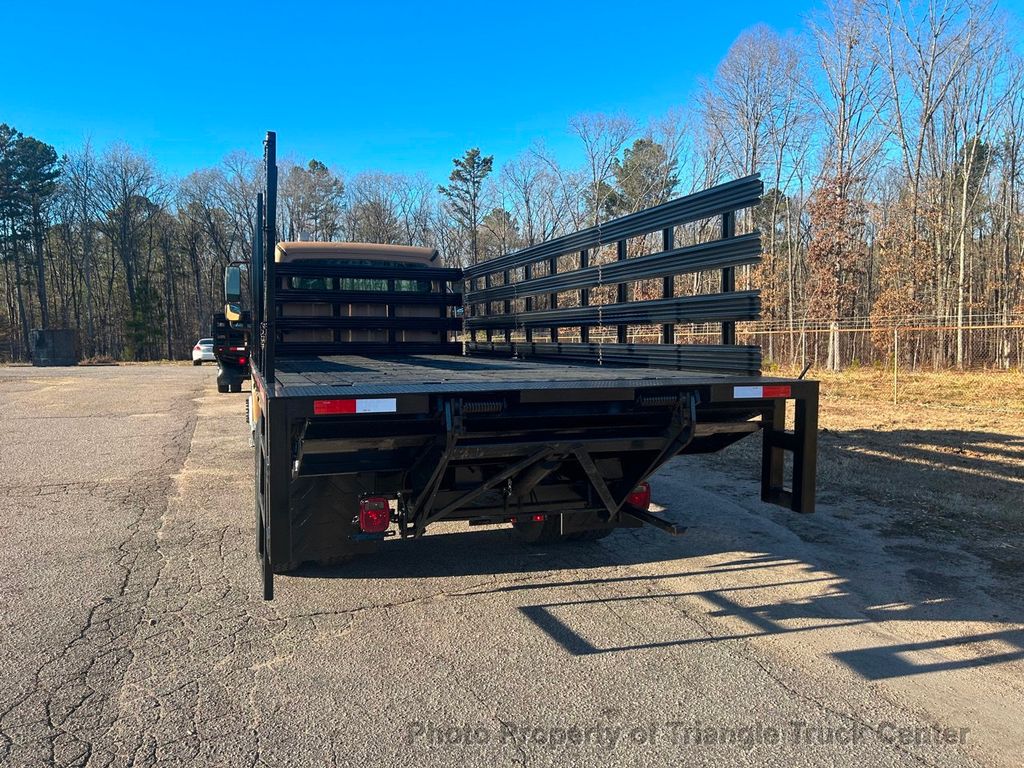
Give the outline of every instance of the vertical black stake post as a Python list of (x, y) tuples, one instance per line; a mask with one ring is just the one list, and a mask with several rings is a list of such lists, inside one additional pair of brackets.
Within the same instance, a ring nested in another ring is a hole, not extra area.
[[(529, 282), (533, 276), (532, 264), (529, 263), (524, 266), (524, 282)], [(524, 311), (529, 314), (533, 309), (533, 298), (529, 296), (525, 298), (524, 307)], [(525, 330), (525, 340), (527, 343), (531, 343), (533, 338), (532, 328), (528, 327)]]
[[(558, 257), (554, 256), (549, 259), (549, 275), (556, 275), (558, 267)], [(557, 292), (549, 293), (549, 309), (556, 309), (558, 305), (558, 296)], [(551, 342), (558, 342), (558, 326), (551, 326), (550, 329)]]
[[(387, 329), (388, 344), (396, 344), (397, 333), (396, 328), (393, 326)], [(388, 318), (397, 318), (397, 306), (393, 303), (388, 303), (386, 307)], [(388, 293), (394, 297), (396, 289), (396, 282), (393, 278), (389, 278), (386, 283)], [(340, 303), (332, 303), (332, 309), (335, 316), (340, 316)], [(340, 331), (336, 328), (333, 333), (333, 341), (340, 341)]]
[[(464, 318), (475, 317), (479, 314), (479, 307), (478, 303), (474, 302), (465, 305), (463, 309), (463, 314)], [(479, 283), (479, 278), (467, 278), (467, 289), (471, 292), (477, 290)], [(475, 328), (470, 331), (470, 341), (474, 346), (477, 341), (477, 331)], [(463, 325), (465, 328), (465, 319)]]
[[(580, 260), (579, 269), (586, 269), (589, 265), (589, 253), (587, 249), (580, 250)], [(587, 289), (580, 289), (580, 303), (582, 307), (589, 306), (590, 291)], [(581, 326), (580, 331), (582, 343), (589, 343), (589, 327), (585, 326)]]
[[(735, 292), (735, 267), (727, 267), (722, 269), (721, 289), (722, 293)], [(735, 212), (728, 212), (722, 215), (722, 238), (727, 239), (735, 236)], [(721, 340), (723, 345), (732, 345), (736, 344), (735, 322), (728, 321), (722, 323), (722, 336)]]
[[(484, 278), (484, 285), (486, 291), (492, 287), (492, 277), (489, 272)], [(492, 342), (493, 336), (492, 329), (488, 328), (485, 333), (485, 338), (488, 343)], [(487, 316), (491, 314), (491, 302), (487, 301), (484, 305), (484, 315)]]
[[(616, 299), (617, 303), (622, 304), (627, 303), (628, 297), (627, 283), (622, 282), (617, 285), (617, 295)], [(628, 324), (619, 324), (617, 327), (617, 342), (620, 344), (626, 344), (628, 340)], [(627, 260), (627, 241), (624, 239), (617, 242), (617, 260), (621, 262)]]
[[(265, 328), (265, 341), (263, 374), (266, 391), (266, 406), (263, 418), (264, 436), (257, 435), (257, 439), (266, 441), (263, 472), (263, 550), (263, 593), (266, 600), (273, 599), (273, 565), (278, 553), (286, 552), (290, 547), (288, 521), (280, 518), (288, 513), (287, 485), (288, 455), (285, 401), (275, 398), (276, 292), (275, 268), (277, 180), (276, 151), (276, 133), (268, 132), (265, 139), (266, 207), (263, 223), (262, 258), (264, 263), (265, 287), (262, 321)], [(277, 457), (277, 464), (270, 458)]]
[(266, 328), (266, 341), (264, 367), (264, 382), (268, 390), (268, 397), (275, 389), (276, 307), (276, 282), (275, 271), (276, 231), (277, 181), (276, 150), (276, 132), (268, 132), (265, 141), (266, 187), (266, 208), (264, 224), (264, 266), (266, 278), (266, 294), (264, 300), (264, 321)]
[(265, 292), (263, 261), (264, 193), (258, 192), (257, 197), (256, 223), (254, 237), (254, 246), (250, 262), (251, 315), (252, 319), (250, 330), (250, 356), (255, 355), (254, 366), (260, 369), (264, 367), (264, 352), (261, 332), (264, 315), (263, 297)]
[[(511, 318), (512, 312), (510, 299), (506, 299), (504, 302), (504, 313), (507, 319)], [(509, 286), (510, 282), (511, 270), (505, 270), (503, 274), (504, 276), (504, 286)], [(512, 328), (506, 328), (504, 334), (506, 343), (511, 343), (511, 338)]]
[[(663, 230), (662, 235), (663, 244), (662, 251), (668, 251), (674, 249), (674, 228), (670, 227)], [(674, 297), (675, 279), (673, 275), (663, 277), (663, 298), (669, 299)], [(665, 344), (674, 344), (674, 324), (664, 324), (662, 331), (662, 342)]]

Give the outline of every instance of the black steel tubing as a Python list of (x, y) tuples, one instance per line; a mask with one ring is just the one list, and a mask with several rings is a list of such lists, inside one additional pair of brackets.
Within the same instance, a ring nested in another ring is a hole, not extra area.
[(759, 202), (763, 187), (759, 175), (755, 174), (696, 193), (565, 236), (469, 267), (464, 271), (468, 279), (523, 266), (527, 264), (635, 236), (753, 206)]
[(278, 341), (277, 345), (281, 352), (294, 356), (317, 356), (350, 355), (389, 357), (400, 357), (406, 355), (462, 355), (463, 347), (462, 343), (414, 342), (397, 342), (393, 343), (377, 342), (285, 342)]
[(568, 291), (653, 278), (757, 263), (760, 259), (761, 249), (760, 234), (756, 232), (724, 240), (717, 240), (628, 259), (622, 258), (616, 262), (533, 279), (510, 285), (466, 293), (463, 298), (466, 304), (532, 296), (553, 291)]
[(276, 264), (277, 277), (290, 276), (317, 277), (329, 276), (337, 278), (382, 279), (400, 279), (424, 281), (430, 280), (447, 281), (461, 281), (463, 277), (462, 271), (458, 269), (431, 267), (420, 267), (413, 265), (400, 267), (347, 265), (324, 263), (285, 263)]
[(276, 324), (277, 330), (320, 329), (318, 328), (358, 329), (367, 328), (417, 331), (422, 330), (434, 331), (451, 330), (460, 330), (462, 323), (458, 318), (400, 317), (366, 316), (346, 316), (344, 317), (279, 317)]
[(454, 293), (422, 293), (397, 291), (393, 292), (289, 289), (278, 289), (276, 299), (280, 302), (297, 302), (378, 304), (430, 305), (460, 306), (462, 302), (462, 294)]
[(665, 367), (692, 370), (702, 370), (754, 375), (760, 372), (762, 362), (761, 349), (756, 346), (685, 345), (644, 344), (552, 343), (520, 343), (509, 344), (469, 344), (467, 350), (471, 353), (524, 357), (547, 358), (585, 362), (601, 362), (605, 364)]
[(640, 302), (536, 311), (509, 316), (474, 317), (466, 319), (466, 327), (471, 330), (484, 329), (494, 330), (505, 328), (599, 326), (621, 324), (688, 323), (755, 320), (760, 314), (760, 299), (758, 290), (729, 293), (679, 297)]

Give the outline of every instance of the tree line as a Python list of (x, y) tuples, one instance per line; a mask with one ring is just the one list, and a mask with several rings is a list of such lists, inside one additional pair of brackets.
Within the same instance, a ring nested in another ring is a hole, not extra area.
[[(538, 142), (516, 157), (496, 159), (474, 147), (455, 160), (447, 183), (439, 185), (424, 175), (365, 171), (346, 176), (316, 160), (282, 165), (278, 228), (283, 239), (346, 240), (435, 246), (452, 265), (477, 262), (740, 176), (760, 172), (767, 188), (763, 203), (737, 225), (761, 230), (765, 257), (759, 267), (740, 271), (737, 287), (762, 290), (765, 320), (785, 325), (809, 319), (837, 329), (851, 318), (953, 325), (953, 333), (937, 335), (931, 355), (946, 365), (965, 363), (964, 327), (979, 320), (1009, 324), (1024, 311), (1024, 155), (1024, 71), (1014, 32), (1018, 21), (987, 0), (844, 0), (821, 7), (797, 34), (783, 35), (762, 25), (743, 32), (687, 104), (643, 125), (626, 115), (584, 114), (569, 121), (583, 162), (568, 167)], [(63, 157), (42, 140), (0, 124), (0, 259), (5, 300), (0, 310), (0, 359), (26, 359), (31, 327), (79, 328), (84, 354), (129, 359), (181, 358), (208, 328), (210, 316), (220, 304), (220, 274), (225, 263), (246, 257), (252, 244), (260, 159), (241, 151), (179, 180), (163, 174), (151, 159), (123, 144), (98, 151), (88, 143)], [(710, 223), (679, 234), (677, 243), (716, 236)], [(839, 344), (829, 339), (828, 364), (841, 365)]]

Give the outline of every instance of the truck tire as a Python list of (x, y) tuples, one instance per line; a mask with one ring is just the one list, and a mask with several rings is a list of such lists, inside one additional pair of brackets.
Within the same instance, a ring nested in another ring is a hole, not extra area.
[(217, 387), (218, 393), (226, 393), (230, 390), (229, 389), (228, 385), (224, 384), (220, 384), (218, 383)]
[(563, 542), (588, 542), (600, 540), (610, 535), (615, 529), (614, 527), (589, 529), (565, 534), (561, 534), (561, 525), (557, 515), (548, 516), (544, 521), (529, 521), (517, 522), (513, 524), (513, 534), (516, 539), (526, 544), (534, 545), (545, 545)]
[(241, 383), (237, 383), (229, 386), (229, 391), (233, 393), (238, 393), (242, 392), (242, 387)]
[(193, 360), (193, 365), (196, 366), (200, 366), (202, 362), (201, 360)]
[(533, 545), (545, 545), (557, 543), (566, 539), (561, 533), (561, 524), (557, 515), (547, 516), (543, 521), (518, 521), (513, 524), (513, 537), (524, 544)]

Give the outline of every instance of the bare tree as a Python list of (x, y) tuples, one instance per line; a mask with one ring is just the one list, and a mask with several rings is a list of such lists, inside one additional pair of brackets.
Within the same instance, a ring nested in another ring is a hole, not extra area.
[(636, 131), (634, 120), (622, 115), (612, 116), (599, 113), (578, 115), (570, 120), (570, 129), (583, 143), (586, 160), (586, 171), (588, 186), (588, 201), (589, 216), (593, 225), (599, 225), (606, 201), (611, 191), (611, 185), (614, 163), (629, 139)]
[(832, 370), (839, 367), (838, 321), (853, 311), (851, 301), (856, 293), (856, 280), (864, 252), (863, 188), (886, 135), (877, 113), (885, 100), (881, 69), (866, 34), (870, 28), (864, 3), (859, 0), (829, 3), (826, 13), (810, 23), (819, 81), (808, 93), (825, 128), (823, 158), (814, 202), (809, 209), (814, 222), (807, 255), (811, 281), (808, 305), (811, 311), (830, 321), (831, 331), (828, 346), (828, 365)]
[[(165, 201), (166, 187), (148, 158), (136, 153), (125, 145), (115, 145), (106, 152), (98, 168), (97, 197), (104, 216), (99, 225), (123, 269), (128, 301), (136, 323), (142, 323), (149, 308), (150, 285), (145, 284), (151, 254), (145, 250), (147, 229), (153, 216), (161, 210)], [(136, 344), (135, 355), (140, 354), (139, 345)]]

